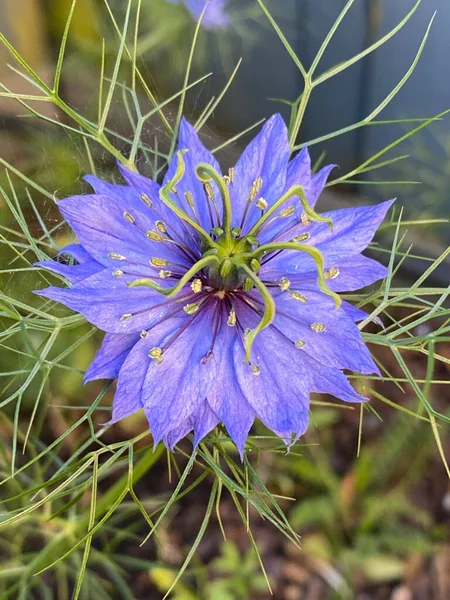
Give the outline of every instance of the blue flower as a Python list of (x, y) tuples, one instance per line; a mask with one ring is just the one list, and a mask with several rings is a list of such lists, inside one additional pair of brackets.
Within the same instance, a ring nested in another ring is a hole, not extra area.
[(207, 3), (208, 5), (202, 19), (202, 26), (210, 30), (224, 28), (229, 25), (229, 18), (225, 11), (226, 0), (199, 0), (167, 0), (172, 3), (183, 3), (189, 11), (194, 19), (198, 21)]
[(313, 175), (307, 148), (291, 159), (286, 127), (280, 115), (273, 116), (244, 151), (235, 167), (224, 176), (212, 154), (202, 145), (193, 127), (183, 120), (179, 136), (179, 150), (170, 165), (162, 185), (119, 165), (125, 185), (114, 185), (91, 176), (85, 177), (96, 193), (70, 197), (59, 202), (58, 207), (80, 241), (61, 250), (78, 264), (49, 261), (38, 264), (67, 278), (71, 288), (50, 287), (37, 293), (67, 306), (107, 333), (84, 381), (117, 378), (111, 424), (143, 408), (156, 444), (161, 440), (170, 448), (193, 429), (195, 445), (221, 422), (241, 452), (256, 417), (289, 445), (306, 431), (308, 424), (311, 392), (330, 394), (350, 403), (364, 401), (344, 376), (345, 369), (362, 374), (379, 373), (356, 324), (368, 315), (340, 298), (338, 292), (354, 291), (385, 277), (387, 268), (362, 254), (393, 202), (373, 206), (341, 209), (319, 215), (313, 210), (333, 166), (328, 166)]

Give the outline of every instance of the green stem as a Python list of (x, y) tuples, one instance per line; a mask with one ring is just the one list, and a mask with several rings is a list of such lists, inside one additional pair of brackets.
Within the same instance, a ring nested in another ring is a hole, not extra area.
[(281, 242), (277, 243), (271, 243), (260, 246), (252, 255), (259, 260), (265, 255), (269, 253), (281, 250), (292, 250), (306, 253), (312, 257), (316, 264), (318, 272), (318, 286), (322, 292), (333, 298), (337, 307), (340, 307), (342, 301), (339, 295), (331, 290), (327, 285), (324, 274), (324, 261), (322, 253), (316, 247), (290, 242)]
[(295, 196), (299, 197), (304, 211), (311, 220), (328, 223), (331, 230), (332, 230), (332, 219), (324, 217), (318, 214), (312, 209), (308, 203), (302, 186), (298, 185), (294, 185), (266, 211), (248, 233), (247, 236), (256, 236), (270, 217), (288, 200)]
[(257, 275), (248, 267), (244, 263), (239, 267), (245, 271), (247, 275), (251, 280), (262, 296), (264, 303), (264, 311), (263, 316), (258, 325), (246, 335), (245, 340), (246, 351), (245, 360), (246, 362), (250, 362), (251, 358), (251, 352), (252, 346), (256, 337), (259, 333), (273, 322), (276, 312), (275, 302), (267, 287), (263, 284)]
[(223, 206), (223, 222), (222, 227), (228, 240), (231, 239), (231, 227), (232, 211), (229, 190), (224, 180), (216, 170), (210, 165), (206, 163), (199, 163), (196, 168), (196, 175), (202, 183), (206, 183), (212, 180), (218, 187), (221, 195)]
[(168, 288), (163, 287), (155, 283), (152, 279), (146, 278), (139, 279), (129, 283), (128, 286), (132, 288), (144, 286), (154, 289), (169, 298), (175, 296), (189, 281), (192, 277), (204, 268), (214, 263), (218, 263), (220, 262), (217, 256), (211, 255), (203, 258), (198, 261), (188, 270), (174, 287)]

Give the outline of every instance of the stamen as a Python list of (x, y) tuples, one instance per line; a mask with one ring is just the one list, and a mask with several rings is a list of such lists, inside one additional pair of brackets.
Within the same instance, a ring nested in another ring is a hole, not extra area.
[(148, 335), (148, 331), (144, 330), (143, 329), (140, 333), (140, 338), (143, 339), (147, 337)]
[(210, 200), (214, 199), (214, 192), (210, 182), (205, 182), (203, 185), (205, 193)]
[(231, 183), (234, 183), (234, 175), (235, 173), (234, 168), (229, 168), (228, 175)]
[(125, 272), (120, 269), (117, 269), (113, 271), (112, 274), (114, 277), (121, 277), (124, 273)]
[(311, 328), (314, 332), (321, 333), (326, 331), (326, 327), (323, 323), (317, 322), (314, 323), (310, 325)]
[(172, 272), (168, 270), (162, 270), (159, 272), (159, 276), (161, 279), (165, 279), (168, 278), (172, 276)]
[(194, 293), (198, 293), (202, 291), (202, 281), (196, 277), (191, 284), (191, 288)]
[(257, 187), (256, 187), (255, 183), (253, 183), (250, 188), (250, 190), (248, 198), (248, 202), (251, 203), (256, 197), (258, 193)]
[(256, 203), (257, 208), (258, 208), (263, 211), (266, 210), (266, 209), (268, 205), (267, 201), (263, 198), (260, 198)]
[(250, 292), (253, 288), (253, 283), (252, 279), (248, 278), (246, 278), (243, 283), (243, 290), (246, 292)]
[(114, 252), (110, 252), (108, 255), (109, 258), (119, 260), (127, 260), (126, 257), (120, 254)]
[(227, 258), (225, 259), (224, 259), (220, 266), (219, 271), (220, 275), (222, 278), (226, 278), (230, 273), (232, 269), (233, 264), (231, 260)]
[(291, 284), (290, 280), (284, 277), (280, 279), (279, 286), (282, 291), (284, 291), (288, 290)]
[(227, 325), (231, 327), (237, 326), (236, 325), (237, 320), (236, 316), (236, 313), (234, 308), (233, 307), (230, 311), (227, 321)]
[(250, 369), (253, 375), (257, 376), (260, 375), (261, 371), (259, 366), (254, 364), (251, 364), (250, 367)]
[(312, 223), (312, 221), (310, 217), (305, 213), (302, 213), (300, 220), (303, 225), (308, 225)]
[(153, 203), (148, 196), (144, 193), (140, 196), (141, 199), (147, 206), (152, 207), (153, 205)]
[(167, 228), (165, 224), (161, 221), (156, 221), (155, 225), (159, 232), (163, 233), (167, 233)]
[(310, 234), (309, 233), (305, 233), (298, 236), (294, 237), (292, 241), (295, 243), (297, 243), (305, 241), (309, 239), (310, 238)]
[(149, 240), (157, 242), (161, 242), (165, 239), (163, 235), (162, 234), (155, 231), (150, 230), (146, 232), (146, 236)]
[(295, 347), (299, 349), (301, 349), (305, 347), (306, 346), (306, 342), (303, 340), (297, 340), (295, 343)]
[(135, 219), (130, 213), (126, 212), (124, 212), (123, 215), (124, 219), (130, 223), (133, 224), (135, 224)]
[(258, 274), (261, 268), (261, 264), (260, 263), (257, 259), (253, 258), (252, 260), (251, 258), (250, 266), (254, 273)]
[(228, 175), (224, 175), (223, 178), (223, 182), (224, 180), (225, 185), (229, 186), (231, 182), (230, 177)]
[(324, 275), (325, 279), (335, 279), (340, 274), (339, 269), (335, 267), (331, 267), (331, 268), (326, 271), (325, 271)]
[(231, 231), (232, 235), (234, 238), (238, 238), (241, 234), (242, 233), (241, 228), (237, 227), (233, 227)]
[(169, 264), (167, 260), (160, 258), (156, 257), (152, 257), (149, 262), (152, 266), (157, 267), (163, 267), (168, 265)]
[(201, 305), (201, 303), (191, 303), (184, 306), (183, 309), (186, 313), (186, 314), (191, 315), (197, 312), (199, 309)]
[(153, 347), (149, 352), (149, 357), (155, 360), (156, 364), (161, 364), (163, 361), (163, 352), (162, 348), (158, 347)]
[(307, 298), (303, 295), (298, 292), (294, 291), (289, 291), (289, 293), (293, 299), (304, 303), (307, 302)]
[(283, 209), (280, 213), (280, 217), (284, 217), (283, 218), (291, 216), (295, 211), (295, 207), (293, 206)]
[(120, 317), (120, 321), (125, 321), (129, 319), (133, 316), (131, 313), (126, 313), (124, 314)]
[(263, 183), (263, 181), (261, 177), (257, 177), (253, 184), (255, 187), (257, 193), (259, 193), (261, 191)]

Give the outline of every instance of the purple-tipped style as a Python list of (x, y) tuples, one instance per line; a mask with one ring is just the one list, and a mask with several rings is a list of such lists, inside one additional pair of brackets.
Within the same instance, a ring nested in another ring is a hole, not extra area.
[(362, 255), (393, 202), (364, 207), (341, 209), (318, 215), (314, 208), (333, 166), (312, 174), (309, 154), (305, 148), (291, 161), (286, 127), (280, 115), (273, 116), (244, 151), (236, 166), (223, 176), (215, 157), (202, 145), (193, 127), (185, 121), (181, 122), (178, 150), (161, 185), (121, 166), (124, 185), (113, 185), (91, 176), (85, 177), (96, 193), (62, 199), (58, 208), (80, 241), (61, 250), (77, 262), (73, 266), (50, 260), (38, 265), (62, 275), (70, 284), (69, 288), (50, 287), (37, 293), (70, 307), (107, 334), (84, 379), (117, 379), (111, 424), (143, 408), (156, 444), (161, 439), (170, 449), (193, 429), (195, 445), (221, 422), (241, 453), (256, 417), (289, 445), (307, 431), (311, 392), (329, 394), (348, 402), (364, 401), (347, 380), (343, 370), (366, 374), (379, 372), (355, 324), (367, 315), (339, 297), (338, 292), (354, 291), (385, 277), (386, 267)]
[(207, 5), (205, 12), (202, 19), (202, 25), (204, 28), (213, 30), (216, 29), (225, 28), (229, 25), (230, 21), (225, 9), (227, 0), (167, 0), (172, 3), (180, 3), (184, 4), (191, 14), (194, 20), (198, 21), (206, 5)]

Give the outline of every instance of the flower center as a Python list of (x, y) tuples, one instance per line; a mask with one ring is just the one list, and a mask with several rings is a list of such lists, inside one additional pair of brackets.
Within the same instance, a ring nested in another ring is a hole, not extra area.
[[(218, 225), (208, 233), (202, 228), (198, 219), (191, 218), (173, 198), (178, 182), (184, 177), (185, 165), (182, 155), (187, 151), (179, 151), (178, 156), (178, 165), (174, 177), (160, 191), (161, 201), (187, 226), (197, 234), (203, 257), (183, 274), (172, 288), (162, 287), (149, 278), (135, 280), (130, 286), (147, 286), (157, 290), (167, 297), (177, 296), (186, 285), (190, 284), (193, 292), (201, 280), (195, 279), (200, 275), (206, 278), (208, 286), (214, 290), (217, 295), (224, 298), (227, 292), (237, 291), (248, 292), (254, 288), (261, 296), (264, 307), (260, 321), (255, 328), (247, 331), (245, 335), (246, 361), (250, 362), (252, 345), (257, 335), (274, 321), (276, 310), (275, 301), (267, 286), (259, 276), (261, 261), (271, 255), (285, 250), (306, 253), (316, 262), (318, 274), (318, 287), (325, 293), (333, 297), (338, 307), (341, 301), (338, 295), (330, 290), (326, 282), (323, 256), (314, 246), (301, 244), (298, 238), (288, 241), (274, 241), (260, 245), (257, 238), (261, 231), (277, 218), (284, 218), (293, 215), (295, 209), (291, 206), (286, 207), (286, 202), (295, 198), (300, 200), (308, 220), (327, 222), (332, 229), (332, 224), (330, 220), (315, 213), (308, 204), (302, 186), (294, 186), (289, 189), (277, 200), (269, 205), (267, 201), (256, 198), (263, 185), (262, 179), (258, 178), (252, 185), (240, 227), (232, 227), (232, 208), (229, 185), (233, 183), (231, 177), (222, 177), (211, 165), (204, 163), (197, 164), (195, 175), (204, 186), (206, 194), (216, 208), (215, 197), (220, 196), (222, 210)], [(261, 213), (259, 219), (242, 236), (243, 231), (247, 229), (244, 225), (253, 201)], [(184, 306), (185, 313), (190, 314), (198, 311), (202, 305), (203, 300)], [(190, 207), (195, 200), (190, 193), (187, 200)]]

